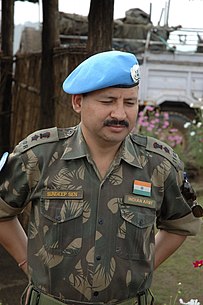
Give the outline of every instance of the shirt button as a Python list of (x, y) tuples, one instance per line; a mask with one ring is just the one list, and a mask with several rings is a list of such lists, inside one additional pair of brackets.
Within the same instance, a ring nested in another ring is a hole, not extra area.
[(101, 226), (103, 224), (103, 220), (104, 219), (100, 218), (99, 217), (98, 222)]
[(99, 260), (97, 261), (101, 260), (101, 256), (99, 254), (97, 257), (96, 255), (96, 260)]
[(140, 225), (143, 225), (143, 220), (142, 218), (139, 222)]
[(93, 294), (94, 296), (98, 296), (99, 292), (97, 291), (96, 290)]
[(121, 249), (120, 248), (116, 248), (116, 253), (120, 253), (121, 251)]

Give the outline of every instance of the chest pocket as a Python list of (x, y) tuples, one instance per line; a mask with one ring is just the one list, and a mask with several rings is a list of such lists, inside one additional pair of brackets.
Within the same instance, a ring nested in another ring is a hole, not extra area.
[(74, 256), (78, 254), (82, 246), (82, 241), (83, 199), (83, 191), (70, 191), (72, 192), (57, 190), (51, 191), (47, 191), (47, 190), (42, 192), (41, 200), (40, 204), (41, 222), (42, 233), (45, 250), (52, 254), (62, 255), (69, 256)]
[[(122, 257), (126, 259), (139, 260), (149, 260), (151, 256), (151, 251), (154, 246), (154, 226), (156, 218), (155, 202), (151, 199), (147, 199), (144, 197), (132, 195), (124, 196), (123, 202), (119, 205), (120, 211), (120, 218), (117, 237), (116, 247), (116, 251), (117, 255)], [(133, 199), (134, 200), (129, 200), (129, 196)]]

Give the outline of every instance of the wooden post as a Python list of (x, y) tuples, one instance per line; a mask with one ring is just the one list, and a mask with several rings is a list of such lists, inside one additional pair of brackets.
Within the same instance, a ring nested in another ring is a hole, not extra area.
[(55, 95), (54, 72), (54, 63), (53, 59), (54, 53), (54, 48), (60, 45), (59, 34), (59, 28), (58, 24), (59, 20), (58, 4), (58, 0), (42, 0), (43, 10), (43, 17), (42, 40), (42, 46), (41, 69), (40, 96), (41, 96), (40, 111), (39, 124), (39, 128), (45, 128), (52, 127), (55, 123)]
[(113, 25), (114, 0), (91, 0), (89, 13), (88, 18), (88, 35), (87, 50), (88, 56), (98, 52), (103, 51), (111, 50), (112, 48)]
[(0, 56), (0, 155), (5, 151), (10, 151), (10, 123), (11, 119), (12, 99), (12, 84), (13, 62), (13, 43), (14, 21), (14, 0), (2, 0), (2, 19), (1, 24), (2, 48)]

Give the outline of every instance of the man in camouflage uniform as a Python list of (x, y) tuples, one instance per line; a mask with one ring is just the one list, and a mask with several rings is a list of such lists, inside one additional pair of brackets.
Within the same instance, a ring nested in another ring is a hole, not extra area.
[[(195, 235), (201, 226), (199, 220), (193, 216), (191, 209), (181, 193), (180, 187), (183, 181), (183, 169), (181, 161), (169, 146), (155, 139), (137, 135), (132, 132), (138, 112), (139, 65), (134, 54), (116, 51), (109, 51), (92, 56), (79, 65), (67, 78), (63, 85), (64, 90), (72, 95), (72, 104), (75, 111), (81, 115), (81, 122), (77, 127), (60, 129), (52, 128), (35, 132), (19, 143), (9, 157), (4, 154), (0, 182), (0, 241), (28, 275), (30, 284), (27, 290), (24, 302), (29, 305), (92, 304), (115, 304), (132, 305), (137, 303), (142, 305), (149, 304), (153, 299), (150, 292), (153, 270), (159, 265), (180, 246), (188, 235)], [(28, 240), (16, 217), (31, 201), (31, 209), (28, 236)], [(155, 238), (155, 224), (159, 230)]]

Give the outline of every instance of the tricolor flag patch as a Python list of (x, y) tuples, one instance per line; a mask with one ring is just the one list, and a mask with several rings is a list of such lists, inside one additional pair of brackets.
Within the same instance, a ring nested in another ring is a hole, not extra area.
[(151, 183), (137, 180), (134, 180), (133, 191), (134, 194), (150, 197), (151, 195)]

